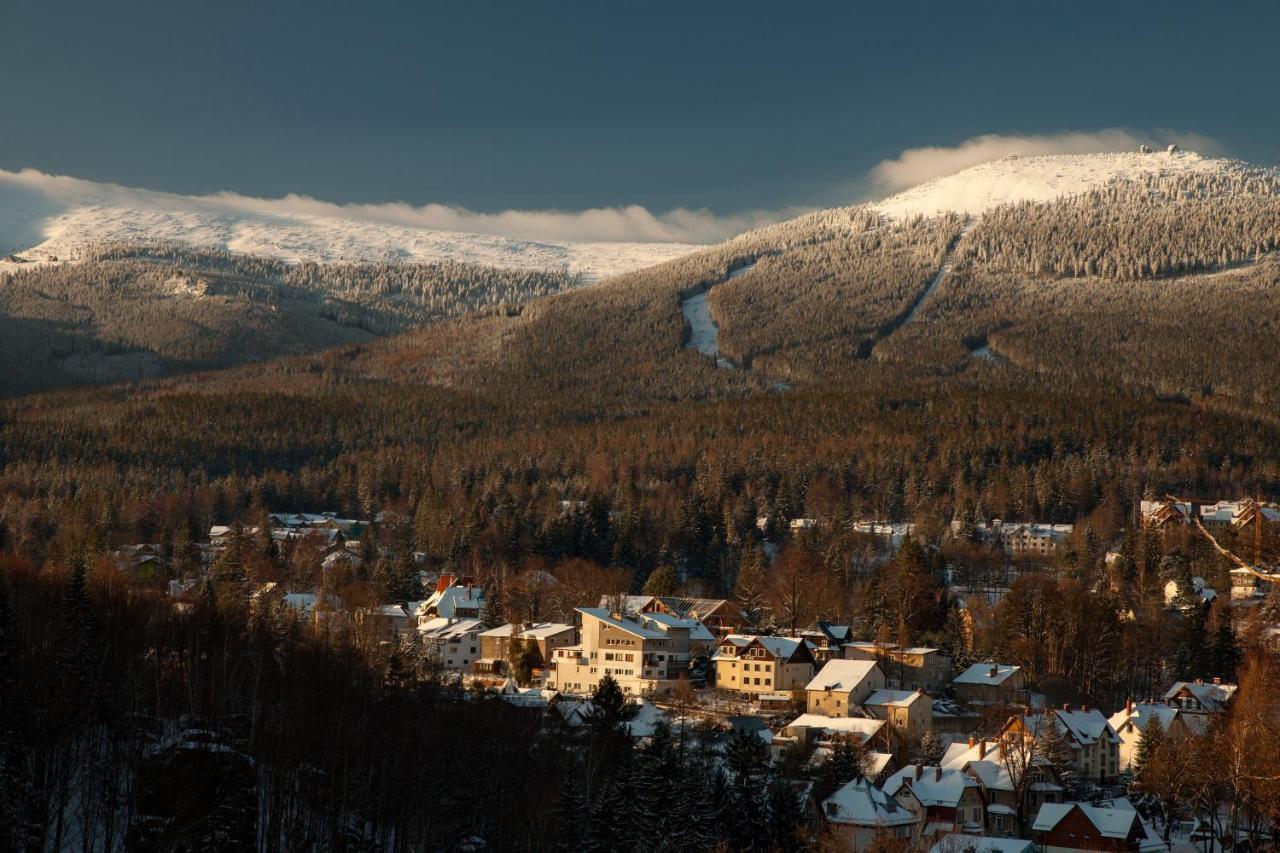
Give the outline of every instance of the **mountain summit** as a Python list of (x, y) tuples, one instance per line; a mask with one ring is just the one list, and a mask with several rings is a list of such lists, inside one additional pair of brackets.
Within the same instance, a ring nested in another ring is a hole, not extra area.
[(973, 166), (956, 173), (915, 186), (872, 204), (887, 216), (901, 218), (913, 215), (933, 216), (950, 212), (977, 216), (1000, 205), (1022, 202), (1045, 202), (1086, 193), (1112, 183), (1150, 178), (1237, 173), (1241, 175), (1268, 171), (1237, 160), (1205, 157), (1198, 153), (1173, 149), (1169, 151), (1072, 155), (1011, 156)]

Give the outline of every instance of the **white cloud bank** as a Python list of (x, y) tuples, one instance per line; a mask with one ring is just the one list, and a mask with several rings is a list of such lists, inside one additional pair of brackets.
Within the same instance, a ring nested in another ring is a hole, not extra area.
[(1091, 132), (1071, 132), (1049, 135), (1008, 135), (988, 134), (972, 138), (952, 147), (927, 147), (906, 149), (897, 158), (883, 161), (872, 169), (869, 176), (871, 184), (879, 194), (892, 193), (961, 171), (967, 168), (1014, 154), (1023, 156), (1131, 152), (1145, 144), (1160, 148), (1173, 143), (1209, 156), (1219, 152), (1222, 146), (1210, 138), (1193, 133), (1159, 130), (1147, 134), (1121, 129), (1105, 129)]

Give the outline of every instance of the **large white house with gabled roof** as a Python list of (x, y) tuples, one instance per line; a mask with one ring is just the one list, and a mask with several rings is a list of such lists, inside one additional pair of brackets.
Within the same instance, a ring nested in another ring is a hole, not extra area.
[(582, 695), (590, 694), (605, 676), (611, 676), (625, 693), (638, 696), (672, 688), (680, 678), (687, 677), (689, 662), (689, 631), (659, 629), (601, 608), (576, 608), (582, 623), (577, 644), (555, 649), (549, 663), (546, 687), (568, 693)]
[(876, 662), (863, 660), (833, 659), (826, 662), (822, 668), (806, 685), (806, 709), (811, 713), (833, 716), (852, 716), (863, 702), (874, 693), (885, 688), (885, 675)]

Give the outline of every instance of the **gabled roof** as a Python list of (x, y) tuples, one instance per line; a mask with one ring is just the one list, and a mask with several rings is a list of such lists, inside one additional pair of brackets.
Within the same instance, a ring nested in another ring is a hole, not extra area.
[[(1056, 709), (1048, 715), (1057, 721), (1061, 730), (1067, 735), (1070, 741), (1083, 746), (1101, 742), (1119, 743), (1120, 739), (1103, 714), (1096, 708), (1074, 708), (1070, 710)], [(1034, 732), (1042, 717), (1032, 716), (1024, 717), (1023, 723), (1027, 731)]]
[(1145, 729), (1152, 718), (1158, 719), (1163, 728), (1166, 732), (1180, 713), (1180, 709), (1163, 703), (1135, 703), (1130, 711), (1123, 708), (1109, 718), (1108, 722), (1118, 734), (1125, 730), (1140, 732)]
[(907, 707), (918, 700), (933, 701), (921, 691), (910, 691), (882, 689), (874, 692), (863, 702), (863, 706), (882, 706)]
[(715, 641), (715, 635), (700, 621), (690, 618), (683, 618), (670, 613), (662, 612), (651, 612), (637, 615), (636, 620), (648, 627), (665, 632), (674, 629), (688, 629), (690, 640), (709, 643)]
[[(958, 805), (967, 788), (979, 788), (979, 783), (958, 769), (945, 769), (929, 766), (906, 765), (890, 777), (883, 786), (886, 792), (895, 795), (905, 786), (909, 788), (922, 805), (954, 808)], [(917, 779), (917, 767), (920, 773)]]
[(478, 611), (482, 607), (484, 595), (482, 587), (473, 585), (454, 585), (435, 592), (424, 602), (418, 615), (425, 615), (433, 610), (441, 616), (448, 617), (456, 617), (461, 610)]
[(452, 619), (445, 617), (436, 617), (419, 626), (419, 634), (425, 638), (446, 640), (460, 638), (469, 633), (478, 632), (484, 628), (484, 623), (477, 619)]
[(666, 639), (666, 634), (658, 629), (648, 628), (637, 622), (627, 618), (619, 619), (614, 618), (606, 608), (588, 608), (580, 607), (575, 610), (584, 615), (598, 620), (612, 627), (643, 639)]
[(1065, 818), (1072, 812), (1077, 810), (1084, 815), (1103, 837), (1118, 839), (1124, 839), (1128, 837), (1139, 815), (1133, 809), (1096, 807), (1086, 803), (1070, 802), (1066, 803), (1044, 803), (1037, 814), (1031, 830), (1038, 832), (1050, 832)]
[(875, 736), (886, 724), (884, 720), (854, 717), (831, 717), (823, 715), (806, 713), (801, 715), (787, 725), (786, 729), (797, 728), (806, 728), (817, 729), (831, 735), (839, 734), (856, 735), (864, 742)]
[(1020, 667), (1016, 666), (991, 663), (975, 663), (953, 679), (953, 684), (1000, 686), (1016, 673), (1020, 671)]
[(806, 686), (807, 691), (821, 691), (830, 690), (834, 692), (849, 693), (863, 684), (873, 671), (879, 669), (874, 661), (835, 659), (826, 662), (821, 670)]
[[(573, 631), (575, 626), (559, 623), (535, 623), (520, 629), (521, 638), (540, 640), (560, 634), (566, 631)], [(510, 622), (504, 625), (481, 632), (481, 636), (494, 637), (511, 637), (514, 627)]]
[(1180, 693), (1184, 691), (1196, 699), (1205, 710), (1224, 710), (1235, 690), (1235, 685), (1227, 685), (1192, 682), (1175, 682), (1165, 694), (1163, 698), (1167, 702), (1173, 699)]
[(908, 825), (916, 822), (915, 816), (882, 790), (864, 778), (848, 782), (823, 802), (824, 815), (828, 821), (870, 827), (890, 827)]

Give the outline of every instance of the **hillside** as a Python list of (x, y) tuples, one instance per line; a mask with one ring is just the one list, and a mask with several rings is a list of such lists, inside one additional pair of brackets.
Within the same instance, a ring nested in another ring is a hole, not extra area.
[[(406, 205), (338, 206), (296, 196), (279, 199), (258, 199), (228, 194), (185, 196), (45, 174), (29, 169), (18, 172), (0, 171), (0, 258), (14, 254), (33, 262), (75, 258), (100, 244), (158, 241), (292, 262), (455, 262), (524, 270), (565, 270), (591, 278), (599, 278), (657, 263), (690, 252), (697, 247), (675, 243), (581, 242), (523, 239), (416, 226), (414, 209)], [(13, 262), (0, 260), (0, 270)]]

